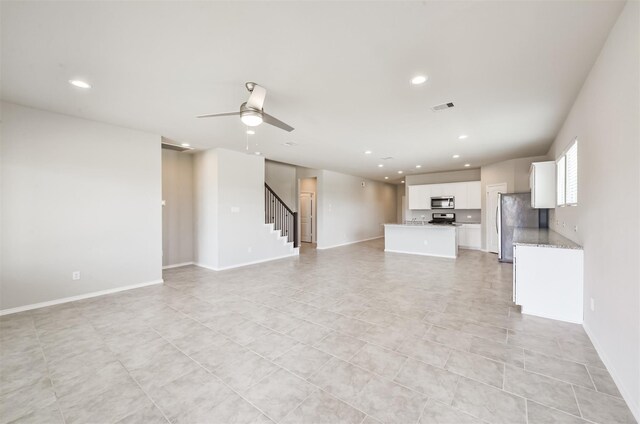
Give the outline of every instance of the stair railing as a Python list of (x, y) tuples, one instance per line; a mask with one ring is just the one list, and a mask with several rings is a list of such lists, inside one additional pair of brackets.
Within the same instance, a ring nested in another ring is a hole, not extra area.
[(265, 182), (265, 223), (270, 224), (274, 224), (274, 229), (280, 231), (283, 236), (287, 237), (288, 242), (292, 242), (295, 248), (299, 246), (297, 219), (297, 212), (293, 212), (277, 194)]

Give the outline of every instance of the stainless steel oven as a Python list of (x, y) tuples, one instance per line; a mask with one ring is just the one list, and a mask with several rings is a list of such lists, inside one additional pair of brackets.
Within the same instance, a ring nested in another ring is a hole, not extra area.
[(431, 197), (431, 209), (454, 209), (455, 207), (454, 196), (443, 196), (439, 197)]

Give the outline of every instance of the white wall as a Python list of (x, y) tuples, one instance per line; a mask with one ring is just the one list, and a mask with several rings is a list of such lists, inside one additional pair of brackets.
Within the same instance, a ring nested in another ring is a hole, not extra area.
[(218, 269), (218, 228), (219, 224), (218, 215), (218, 159), (216, 150), (207, 150), (196, 154), (194, 158), (194, 230), (195, 263), (213, 269)]
[(297, 190), (296, 167), (292, 165), (266, 160), (265, 163), (265, 181), (292, 211), (297, 211)]
[[(578, 206), (558, 208), (550, 215), (554, 230), (583, 245), (585, 266), (584, 273), (584, 326), (638, 421), (640, 419), (640, 270), (638, 265), (640, 257), (640, 97), (639, 70), (640, 54), (639, 36), (640, 2), (628, 1), (603, 48), (549, 152), (549, 156), (555, 160), (577, 136), (579, 143)], [(595, 300), (595, 312), (590, 309), (590, 298)], [(578, 232), (572, 231), (577, 224)]]
[[(138, 284), (161, 281), (161, 161), (160, 136), (54, 113), (19, 106), (2, 102), (2, 216), (2, 268), (0, 309), (4, 310)], [(77, 281), (70, 279), (74, 271), (81, 271), (81, 279)]]
[(166, 149), (162, 149), (162, 198), (166, 204), (162, 207), (163, 239), (163, 266), (168, 266), (192, 262), (194, 261), (194, 234), (193, 211), (193, 154)]
[[(319, 228), (318, 248), (327, 248), (383, 236), (384, 232), (383, 223), (396, 223), (396, 189), (395, 185), (370, 180), (331, 171), (322, 171), (322, 180), (318, 182), (318, 224), (322, 226), (322, 232)], [(363, 181), (366, 187), (361, 187)]]
[(194, 165), (196, 230), (196, 263), (214, 269), (224, 269), (277, 258), (290, 254), (289, 249), (274, 234), (270, 233), (265, 223), (264, 206), (264, 186), (265, 170), (263, 157), (222, 149), (213, 149), (196, 154)]

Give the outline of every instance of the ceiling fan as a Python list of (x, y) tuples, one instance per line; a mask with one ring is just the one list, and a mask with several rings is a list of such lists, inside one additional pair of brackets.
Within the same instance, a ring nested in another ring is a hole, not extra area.
[(248, 126), (257, 126), (264, 122), (289, 132), (295, 130), (291, 126), (264, 112), (263, 106), (266, 95), (266, 89), (263, 87), (253, 82), (247, 82), (245, 85), (250, 94), (248, 101), (241, 104), (239, 112), (234, 112), (200, 115), (196, 118), (202, 118), (228, 116), (240, 116), (241, 121)]

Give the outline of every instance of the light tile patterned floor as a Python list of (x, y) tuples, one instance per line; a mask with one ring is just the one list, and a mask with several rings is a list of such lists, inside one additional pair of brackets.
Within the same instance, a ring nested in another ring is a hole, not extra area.
[(219, 273), (191, 266), (165, 271), (163, 284), (1, 318), (0, 422), (63, 423), (325, 423), (570, 423), (630, 423), (635, 422), (581, 326), (520, 315), (511, 301), (511, 266), (497, 263), (495, 255), (466, 250), (455, 260), (384, 253), (382, 239), (326, 251), (304, 250), (299, 257)]

